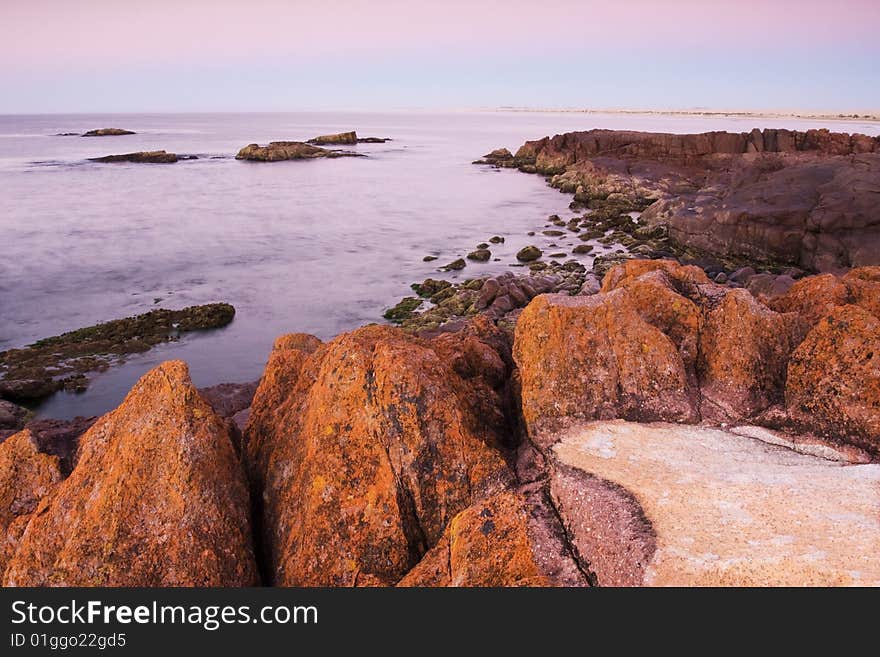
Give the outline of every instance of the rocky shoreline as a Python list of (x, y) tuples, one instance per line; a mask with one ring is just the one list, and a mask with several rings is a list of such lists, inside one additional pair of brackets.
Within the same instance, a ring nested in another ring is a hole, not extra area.
[[(874, 217), (861, 206), (872, 192), (880, 141), (859, 136), (765, 130), (741, 134), (657, 135), (592, 131), (527, 142), (516, 154), (495, 150), (480, 162), (546, 175), (549, 183), (574, 196), (572, 219), (551, 216), (540, 232), (550, 245), (530, 244), (516, 253), (515, 271), (463, 279), (427, 278), (384, 316), (399, 326), (367, 325), (325, 342), (304, 333), (278, 337), (259, 382), (195, 389), (181, 361), (168, 361), (143, 376), (119, 407), (100, 418), (35, 421), (13, 404), (0, 404), (0, 475), (0, 573), (5, 586), (437, 586), (880, 585), (880, 270), (858, 243), (877, 238)], [(68, 365), (107, 353), (107, 324), (34, 344), (30, 354), (0, 354), (0, 364), (58, 381), (58, 353)], [(459, 272), (487, 261), (505, 238), (495, 235), (439, 270)], [(317, 148), (303, 142), (275, 142), (267, 147), (249, 146), (247, 155), (272, 161)], [(854, 196), (833, 222), (825, 214), (842, 186), (856, 181)], [(778, 226), (801, 226), (798, 241), (775, 238)], [(162, 316), (149, 336), (167, 341), (169, 318)], [(805, 189), (815, 196), (806, 214), (792, 205)], [(150, 343), (138, 328), (112, 344)], [(773, 199), (780, 215), (758, 211)]]
[[(563, 585), (879, 583), (880, 560), (866, 547), (880, 538), (876, 514), (880, 466), (880, 267), (802, 278), (783, 295), (767, 298), (711, 282), (701, 269), (664, 260), (631, 260), (611, 268), (593, 294), (537, 294), (512, 326), (496, 323), (490, 312), (431, 332), (370, 325), (325, 342), (298, 333), (278, 339), (251, 402), (248, 391), (194, 389), (183, 362), (167, 362), (143, 377), (119, 408), (99, 419), (79, 437), (59, 434), (53, 443), (31, 427), (0, 443), (4, 585), (321, 585), (330, 586)], [(626, 469), (630, 451), (665, 459), (667, 490), (681, 497), (674, 511), (656, 502), (657, 482)], [(679, 477), (689, 467), (705, 486), (765, 510), (758, 525), (692, 491)], [(725, 477), (738, 466), (767, 474), (732, 488)], [(674, 519), (697, 509), (720, 523), (693, 527)], [(760, 503), (783, 493), (777, 485), (805, 490), (781, 507)], [(726, 566), (702, 559), (698, 550), (723, 544)], [(793, 537), (793, 548), (773, 549), (780, 532)], [(821, 528), (825, 557), (809, 557)], [(111, 551), (103, 529), (110, 518), (116, 528)], [(508, 277), (508, 296), (522, 277)], [(846, 508), (847, 524), (832, 520)], [(853, 501), (828, 501), (831, 492)]]
[(684, 248), (696, 248), (719, 258), (731, 257), (745, 260), (749, 264), (786, 264), (812, 271), (826, 271), (880, 264), (880, 220), (876, 213), (876, 196), (880, 188), (880, 138), (817, 130), (802, 132), (780, 129), (754, 130), (748, 133), (717, 132), (687, 135), (600, 130), (562, 134), (523, 144), (514, 155), (504, 148), (491, 152), (479, 162), (550, 176), (549, 183), (586, 205), (611, 199), (643, 207), (645, 224), (666, 229), (672, 242)]

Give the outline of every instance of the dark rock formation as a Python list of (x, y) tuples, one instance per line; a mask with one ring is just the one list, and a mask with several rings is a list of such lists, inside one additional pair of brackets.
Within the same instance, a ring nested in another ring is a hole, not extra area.
[(880, 138), (834, 133), (824, 130), (795, 131), (768, 129), (741, 133), (718, 132), (684, 135), (600, 130), (570, 133), (525, 143), (511, 159), (502, 153), (486, 160), (497, 166), (509, 166), (553, 176), (551, 184), (575, 195), (575, 200), (585, 204), (615, 196), (636, 205), (650, 204), (641, 219), (649, 225), (667, 225), (671, 240), (684, 247), (700, 249), (721, 256), (773, 263), (789, 263), (811, 270), (830, 270), (846, 267), (880, 264), (880, 218), (875, 211), (880, 190)]
[(379, 138), (375, 137), (359, 138), (355, 131), (334, 134), (319, 136), (309, 139), (307, 143), (320, 146), (331, 145), (353, 145), (359, 143), (384, 143), (390, 139), (386, 138)]
[(100, 129), (94, 129), (82, 134), (81, 137), (91, 137), (114, 136), (131, 135), (136, 133), (132, 131), (116, 128), (104, 128)]
[(181, 159), (197, 159), (197, 156), (182, 156), (162, 150), (160, 151), (140, 152), (112, 155), (94, 158), (89, 158), (90, 161), (105, 163), (117, 163), (122, 162), (139, 163), (162, 164), (176, 163)]

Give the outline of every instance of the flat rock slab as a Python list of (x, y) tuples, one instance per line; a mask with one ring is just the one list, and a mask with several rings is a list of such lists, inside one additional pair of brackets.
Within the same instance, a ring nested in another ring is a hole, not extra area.
[[(615, 421), (583, 424), (566, 432), (554, 448), (560, 474), (575, 469), (599, 479), (612, 488), (623, 487), (639, 505), (652, 529), (656, 545), (636, 583), (647, 585), (747, 585), (880, 585), (880, 464), (850, 464), (795, 452), (784, 447), (715, 429), (669, 424), (643, 424)], [(600, 523), (603, 510), (590, 507), (588, 495), (579, 509), (570, 496), (563, 513), (585, 560), (591, 559), (582, 546), (590, 544), (591, 517)], [(604, 573), (596, 573), (601, 584)]]

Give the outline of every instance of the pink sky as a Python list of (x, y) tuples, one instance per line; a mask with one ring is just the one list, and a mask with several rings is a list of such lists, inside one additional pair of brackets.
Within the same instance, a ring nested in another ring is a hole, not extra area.
[(580, 45), (613, 49), (636, 48), (733, 50), (760, 48), (772, 51), (793, 44), (817, 43), (866, 44), (877, 38), (878, 0), (843, 0), (836, 2), (809, 0), (646, 0), (590, 1), (558, 0), (451, 0), (428, 2), (413, 0), (326, 0), (307, 2), (295, 0), (151, 0), (147, 3), (124, 0), (3, 0), (0, 52), (4, 65), (32, 69), (76, 64), (115, 66), (148, 61), (190, 60), (340, 53), (376, 54), (463, 48), (476, 54), (499, 50), (549, 52), (565, 51)]
[[(880, 104), (877, 75), (880, 0), (441, 0), (319, 0), (0, 0), (0, 84), (18, 107), (0, 102), (0, 112), (42, 107), (46, 110), (120, 108), (122, 94), (132, 98), (131, 110), (163, 108), (172, 99), (180, 106), (183, 92), (203, 98), (207, 107), (244, 107), (233, 86), (262, 99), (267, 109), (288, 108), (297, 101), (292, 93), (278, 94), (282, 85), (296, 85), (299, 98), (312, 98), (320, 91), (327, 102), (345, 106), (412, 105), (422, 101), (450, 105), (606, 106), (851, 107), (876, 109)], [(340, 86), (361, 84), (346, 95)]]

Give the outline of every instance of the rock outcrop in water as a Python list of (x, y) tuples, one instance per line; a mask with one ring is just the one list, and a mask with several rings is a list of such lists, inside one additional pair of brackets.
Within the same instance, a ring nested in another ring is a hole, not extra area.
[(124, 162), (137, 163), (166, 164), (175, 163), (182, 159), (187, 160), (197, 159), (197, 156), (192, 155), (180, 156), (174, 153), (169, 153), (163, 150), (158, 151), (138, 152), (123, 154), (111, 155), (93, 158), (89, 158), (90, 161), (104, 163), (115, 163)]
[[(304, 586), (461, 586), (816, 584), (880, 584), (878, 497), (880, 474), (880, 275), (875, 267), (803, 279), (772, 299), (712, 282), (702, 269), (666, 261), (633, 260), (611, 268), (602, 282), (581, 295), (537, 294), (521, 313), (512, 336), (487, 313), (420, 337), (399, 328), (370, 325), (326, 342), (297, 333), (278, 338), (251, 404), (248, 389), (207, 389), (213, 409), (191, 385), (183, 363), (166, 363), (144, 377), (119, 408), (100, 419), (83, 435), (74, 456), (50, 452), (46, 441), (27, 428), (0, 445), (0, 511), (6, 584), (242, 585), (256, 582), (258, 569), (266, 584)], [(251, 408), (237, 452), (228, 416)], [(416, 293), (439, 295), (453, 287), (429, 278)], [(505, 278), (506, 296), (519, 285)]]
[(719, 132), (685, 135), (599, 130), (568, 133), (525, 143), (514, 156), (502, 150), (486, 155), (484, 162), (552, 176), (550, 184), (575, 194), (576, 201), (601, 203), (611, 195), (639, 206), (649, 205), (641, 217), (650, 225), (667, 227), (673, 242), (724, 257), (734, 256), (753, 261), (781, 262), (819, 271), (880, 264), (880, 220), (876, 212), (880, 181), (880, 139), (863, 135), (834, 133), (824, 130), (792, 131), (781, 129), (754, 130), (748, 133)]
[(331, 145), (352, 145), (360, 143), (384, 143), (390, 139), (386, 138), (379, 138), (375, 137), (359, 138), (355, 131), (350, 131), (336, 134), (324, 135), (319, 136), (309, 139), (307, 143), (320, 146)]
[(27, 347), (0, 352), (0, 397), (13, 401), (30, 401), (42, 399), (62, 389), (81, 391), (88, 387), (87, 372), (101, 371), (131, 354), (146, 351), (158, 344), (176, 340), (184, 333), (224, 327), (234, 319), (235, 307), (225, 303), (214, 303), (177, 310), (157, 309), (138, 316), (110, 321), (41, 340)]
[(123, 129), (115, 128), (103, 128), (101, 129), (94, 129), (82, 134), (81, 137), (92, 137), (115, 136), (119, 136), (136, 134), (135, 132)]
[(271, 162), (278, 161), (321, 158), (354, 157), (363, 157), (363, 154), (347, 151), (326, 149), (303, 142), (289, 141), (276, 141), (264, 146), (256, 144), (251, 144), (241, 149), (236, 156), (236, 159), (242, 160)]

